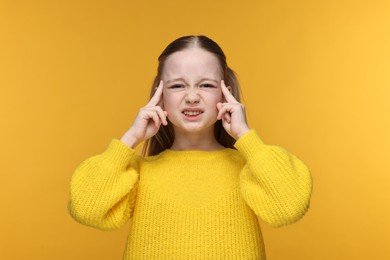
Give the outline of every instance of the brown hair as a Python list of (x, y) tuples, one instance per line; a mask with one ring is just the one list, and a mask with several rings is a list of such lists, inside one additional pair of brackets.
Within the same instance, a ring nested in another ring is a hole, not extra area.
[[(199, 47), (214, 54), (218, 59), (226, 86), (230, 86), (232, 89), (232, 94), (239, 103), (240, 101), (240, 89), (237, 77), (234, 71), (227, 66), (225, 54), (217, 43), (207, 37), (202, 35), (196, 36), (190, 35), (192, 36), (184, 36), (175, 40), (167, 46), (158, 59), (158, 64), (157, 75), (154, 80), (150, 94), (150, 98), (153, 96), (160, 82), (166, 59), (173, 53), (192, 47)], [(142, 151), (143, 156), (149, 155), (149, 156), (158, 154), (168, 148), (170, 148), (174, 140), (174, 131), (171, 123), (168, 122), (168, 126), (161, 125), (157, 133), (149, 139), (145, 141)], [(236, 140), (226, 132), (222, 125), (222, 121), (218, 120), (214, 126), (214, 134), (217, 141), (225, 147), (235, 149), (234, 144)]]

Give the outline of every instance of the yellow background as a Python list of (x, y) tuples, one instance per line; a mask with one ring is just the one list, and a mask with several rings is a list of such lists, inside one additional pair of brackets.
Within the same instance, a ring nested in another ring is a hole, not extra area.
[(156, 69), (157, 57), (168, 43), (180, 36), (191, 34), (206, 34), (219, 43), (227, 55), (229, 64), (239, 74), (250, 127), (256, 128), (265, 142), (284, 147), (302, 159), (310, 168), (315, 181), (310, 211), (299, 223), (275, 230), (263, 224), (263, 231), (269, 260), (289, 259), (300, 260), (390, 259), (390, 55), (390, 1), (310, 1), (170, 1), (33, 1), (1, 0), (0, 5), (0, 62), (1, 170), (0, 259), (122, 259), (128, 225), (116, 232), (103, 232), (75, 223), (66, 211), (70, 176), (81, 160), (104, 151), (113, 137), (120, 138), (132, 123), (139, 108), (146, 104), (149, 91)]

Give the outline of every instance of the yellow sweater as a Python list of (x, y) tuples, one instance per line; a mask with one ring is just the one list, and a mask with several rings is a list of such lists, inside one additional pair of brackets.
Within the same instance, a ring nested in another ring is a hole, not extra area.
[(114, 137), (104, 153), (86, 159), (78, 166), (71, 179), (69, 210), (74, 219), (83, 224), (104, 230), (114, 230), (120, 228), (128, 219), (132, 221), (127, 242), (124, 258), (129, 259), (265, 259), (264, 245), (257, 217), (274, 227), (290, 224), (300, 219), (308, 209), (312, 188), (312, 179), (307, 166), (295, 156), (281, 147), (264, 144), (255, 130), (252, 129), (237, 140), (234, 146), (237, 150), (228, 148), (216, 151), (176, 151), (168, 149), (155, 156), (141, 157), (135, 151)]

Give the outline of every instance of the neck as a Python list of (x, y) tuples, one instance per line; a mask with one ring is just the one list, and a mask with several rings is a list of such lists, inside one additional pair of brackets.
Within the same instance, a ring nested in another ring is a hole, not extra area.
[(180, 131), (175, 131), (175, 138), (173, 143), (170, 149), (173, 150), (183, 151), (186, 150), (198, 150), (211, 151), (224, 149), (225, 147), (219, 143), (215, 138), (213, 130), (213, 126), (209, 131), (199, 132), (191, 132), (191, 133)]

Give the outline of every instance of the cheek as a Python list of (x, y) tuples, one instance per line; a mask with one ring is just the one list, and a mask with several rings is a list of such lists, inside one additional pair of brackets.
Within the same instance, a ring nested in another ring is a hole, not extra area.
[(220, 90), (219, 88), (218, 93), (215, 94), (215, 98), (217, 101), (218, 102), (222, 102), (223, 100), (223, 94), (221, 88)]
[(164, 110), (168, 111), (170, 108), (171, 101), (167, 97), (163, 96), (162, 102), (163, 100), (163, 106)]
[(223, 101), (223, 97), (221, 89), (220, 91), (217, 92), (219, 93), (214, 93), (214, 94), (209, 96), (209, 100), (214, 103), (217, 104), (218, 102), (222, 102)]
[(215, 93), (212, 95), (207, 96), (206, 99), (207, 100), (209, 101), (207, 102), (210, 107), (214, 107), (216, 111), (218, 111), (217, 107), (217, 103), (224, 101), (222, 99), (222, 92), (218, 93)]
[(178, 104), (178, 99), (177, 95), (167, 94), (165, 91), (163, 94), (163, 99), (162, 97), (164, 109), (169, 112), (169, 110), (175, 109), (175, 108)]

